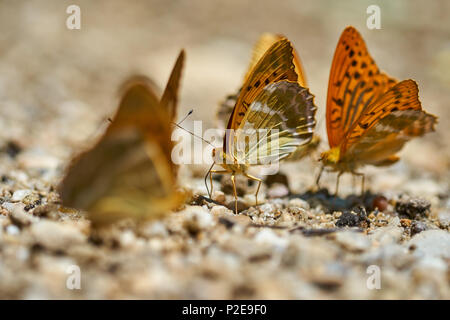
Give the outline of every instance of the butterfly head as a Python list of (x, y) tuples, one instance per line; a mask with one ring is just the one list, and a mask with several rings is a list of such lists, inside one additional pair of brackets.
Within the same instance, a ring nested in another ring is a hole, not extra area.
[(320, 161), (322, 161), (324, 165), (331, 165), (336, 164), (339, 162), (340, 156), (340, 148), (338, 147), (334, 147), (327, 151), (322, 153), (321, 156)]
[(225, 163), (225, 154), (222, 147), (217, 147), (212, 150), (212, 156), (214, 163), (219, 164), (219, 165)]

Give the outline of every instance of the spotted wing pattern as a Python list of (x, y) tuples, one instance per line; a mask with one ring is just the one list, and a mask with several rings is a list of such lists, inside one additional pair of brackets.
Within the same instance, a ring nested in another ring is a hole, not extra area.
[(399, 83), (386, 92), (384, 95), (367, 108), (350, 130), (342, 143), (341, 150), (342, 156), (347, 158), (349, 161), (356, 160), (365, 163), (377, 165), (386, 165), (395, 162), (399, 158), (394, 154), (399, 151), (405, 143), (414, 137), (421, 136), (429, 132), (434, 131), (434, 127), (437, 121), (436, 117), (423, 111), (418, 96), (418, 88), (416, 83), (412, 80), (406, 80)]
[(337, 45), (331, 68), (328, 87), (326, 117), (328, 138), (330, 147), (338, 146), (355, 122), (364, 111), (368, 107), (390, 88), (396, 84), (396, 81), (380, 71), (372, 57), (371, 57), (361, 36), (355, 28), (351, 27), (347, 27), (342, 34)]
[[(293, 62), (293, 49), (290, 43), (286, 38), (278, 41), (271, 46), (252, 70), (243, 86), (227, 125), (227, 129), (235, 130), (241, 125), (250, 105), (266, 85), (283, 80), (296, 81), (298, 79)], [(224, 149), (227, 154), (234, 140), (231, 136), (232, 131), (227, 130), (224, 141)]]
[[(280, 34), (268, 33), (263, 33), (258, 40), (254, 46), (252, 55), (250, 63), (244, 82), (246, 82), (250, 74), (255, 66), (264, 54), (272, 45), (278, 41), (287, 38)], [(294, 47), (293, 52), (293, 62), (295, 66), (295, 70), (298, 76), (297, 82), (303, 87), (307, 87), (305, 75), (301, 61), (299, 56), (297, 52)]]

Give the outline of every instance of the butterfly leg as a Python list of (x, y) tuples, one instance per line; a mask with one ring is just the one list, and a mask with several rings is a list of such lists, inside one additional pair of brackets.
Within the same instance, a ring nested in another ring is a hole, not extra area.
[(212, 175), (213, 173), (218, 174), (222, 174), (230, 172), (226, 170), (210, 170), (209, 174), (210, 176), (210, 180), (211, 194), (209, 196), (211, 199), (213, 192), (213, 182)]
[(210, 199), (212, 194), (212, 189), (210, 193), (210, 190), (208, 189), (207, 182), (208, 174), (210, 175), (211, 183), (211, 188), (212, 186), (212, 182), (211, 171), (215, 164), (214, 162), (209, 169), (206, 175), (205, 176), (204, 180), (206, 189), (207, 189), (208, 195)]
[(235, 179), (235, 175), (233, 172), (231, 175), (231, 179), (233, 187), (233, 189), (235, 200), (235, 213), (238, 214), (237, 203), (238, 200), (237, 195)]
[(256, 177), (250, 175), (246, 173), (243, 175), (248, 178), (255, 181), (258, 181), (258, 185), (257, 190), (255, 195), (256, 201), (256, 206), (258, 206), (258, 194), (261, 186), (262, 180)]
[(316, 179), (316, 185), (318, 189), (319, 191), (320, 189), (320, 184), (319, 184), (322, 174), (324, 170), (324, 166), (322, 165), (319, 173)]
[(356, 181), (355, 177), (357, 176), (354, 174), (352, 174), (352, 192), (355, 192)]
[(362, 178), (361, 197), (362, 196), (363, 196), (365, 192), (365, 177), (364, 173), (353, 172), (351, 173), (355, 176), (361, 176)]
[(340, 178), (343, 173), (344, 172), (340, 171), (337, 176), (336, 185), (335, 193), (334, 196), (336, 197), (338, 193), (339, 183)]

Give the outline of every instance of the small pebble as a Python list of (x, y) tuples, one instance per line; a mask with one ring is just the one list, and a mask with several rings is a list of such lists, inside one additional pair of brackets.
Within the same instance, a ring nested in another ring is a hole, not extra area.
[(295, 199), (291, 199), (288, 204), (289, 207), (296, 207), (301, 208), (307, 210), (311, 209), (310, 208), (310, 206), (307, 201), (304, 200), (299, 198), (293, 198)]
[(411, 247), (411, 246), (415, 247), (414, 253), (420, 256), (424, 255), (427, 256), (431, 256), (439, 258), (450, 259), (450, 233), (446, 231), (442, 230), (428, 230), (418, 233), (409, 241), (408, 246)]
[(204, 207), (196, 206), (191, 206), (179, 213), (185, 216), (185, 219), (183, 225), (186, 230), (193, 235), (195, 235), (204, 229), (211, 227), (215, 224), (214, 220), (211, 214)]
[(427, 227), (425, 223), (418, 221), (413, 221), (411, 225), (411, 236), (412, 236), (419, 233), (424, 231), (427, 230)]
[(376, 196), (373, 201), (373, 207), (374, 209), (378, 208), (380, 211), (384, 211), (387, 209), (388, 205), (388, 201), (386, 197), (382, 196)]
[(450, 209), (445, 209), (447, 210), (442, 210), (442, 211), (438, 213), (438, 217), (439, 223), (442, 228), (446, 228), (450, 227)]
[(411, 225), (411, 220), (409, 219), (402, 219), (401, 218), (400, 223), (404, 228), (410, 227)]
[(21, 227), (29, 225), (34, 221), (35, 221), (39, 218), (37, 218), (28, 213), (24, 211), (23, 204), (17, 203), (16, 203), (14, 207), (12, 209), (10, 215), (10, 220), (17, 226), (21, 228)]
[(367, 250), (371, 247), (371, 242), (367, 236), (361, 233), (350, 231), (342, 231), (344, 232), (339, 232), (335, 234), (335, 241), (346, 249), (350, 251), (359, 252)]
[(211, 208), (210, 212), (212, 215), (219, 216), (230, 214), (234, 213), (229, 209), (224, 206), (216, 205)]
[(254, 239), (257, 243), (263, 243), (272, 245), (279, 248), (279, 249), (283, 249), (287, 247), (289, 241), (285, 238), (283, 238), (279, 236), (274, 232), (270, 229), (266, 228), (268, 229), (263, 229), (257, 233)]
[(366, 220), (365, 217), (361, 217), (360, 215), (347, 211), (344, 211), (336, 223), (337, 228), (338, 227), (346, 227), (344, 226), (352, 227), (359, 226), (362, 222)]
[(221, 204), (224, 204), (226, 200), (226, 198), (224, 192), (217, 190), (215, 190), (212, 195), (212, 200), (213, 200)]
[[(247, 203), (244, 202), (239, 199), (238, 198), (237, 205), (238, 209), (238, 213), (248, 209), (249, 208), (249, 204), (248, 206)], [(229, 201), (226, 207), (234, 212), (235, 212), (235, 200)]]
[(11, 196), (11, 201), (14, 202), (18, 202), (23, 200), (24, 198), (32, 193), (31, 190), (16, 190), (13, 194), (12, 198)]
[(269, 198), (280, 198), (285, 197), (289, 194), (289, 190), (285, 185), (278, 183), (274, 183), (270, 188), (267, 193)]
[(20, 229), (15, 225), (8, 225), (6, 229), (6, 232), (10, 235), (14, 235), (14, 236), (19, 234), (20, 233)]
[(47, 220), (45, 219), (33, 224), (29, 227), (31, 234), (36, 242), (47, 248), (54, 250), (65, 250), (71, 246), (84, 243), (86, 239), (86, 235), (82, 233), (78, 226), (74, 224), (68, 224)]
[(400, 214), (406, 215), (414, 219), (419, 216), (427, 216), (431, 208), (431, 204), (428, 200), (419, 198), (410, 198), (405, 200), (400, 200), (396, 203), (395, 210)]

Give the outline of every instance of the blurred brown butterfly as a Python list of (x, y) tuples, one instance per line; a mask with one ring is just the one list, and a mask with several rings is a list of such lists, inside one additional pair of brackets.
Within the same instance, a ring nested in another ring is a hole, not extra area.
[[(241, 174), (250, 179), (258, 181), (258, 187), (256, 193), (256, 205), (261, 179), (252, 176), (247, 172), (250, 166), (277, 162), (285, 158), (295, 151), (299, 146), (307, 143), (311, 140), (315, 124), (315, 117), (316, 108), (313, 102), (313, 97), (308, 90), (299, 85), (294, 60), (294, 50), (289, 40), (281, 38), (270, 46), (258, 61), (254, 64), (250, 73), (246, 76), (246, 80), (241, 90), (229, 119), (222, 148), (213, 149), (214, 164), (208, 173), (230, 173), (235, 199), (235, 210), (237, 214), (237, 198), (235, 182), (235, 174)], [(223, 170), (211, 170), (215, 163), (220, 165)], [(245, 141), (245, 148), (239, 149), (240, 141)], [(211, 184), (212, 189), (212, 179), (210, 174)]]
[[(362, 176), (362, 193), (364, 193), (364, 175), (356, 171), (360, 167), (367, 164), (378, 166), (390, 165), (400, 160), (396, 154), (406, 142), (413, 138), (432, 131), (437, 121), (436, 117), (423, 111), (418, 96), (418, 87), (415, 81), (411, 80), (398, 81), (381, 72), (370, 55), (362, 38), (358, 31), (352, 27), (347, 27), (343, 32), (337, 45), (331, 68), (328, 89), (326, 116), (328, 139), (330, 147), (329, 151), (322, 153), (323, 164), (338, 172), (336, 187), (337, 194), (339, 183), (339, 179), (343, 172), (349, 172), (355, 175)], [(323, 167), (317, 179), (318, 184)]]
[(134, 77), (125, 83), (119, 107), (111, 123), (104, 134), (94, 146), (73, 159), (58, 189), (60, 193), (63, 206), (87, 211), (94, 225), (112, 222), (122, 218), (128, 217), (140, 220), (156, 218), (179, 206), (183, 200), (183, 196), (176, 188), (176, 167), (171, 160), (172, 143), (171, 138), (173, 120), (176, 115), (176, 109), (178, 93), (185, 54), (181, 50), (161, 99), (157, 98), (151, 80), (145, 77)]
[[(227, 96), (224, 102), (220, 104), (217, 114), (217, 123), (219, 127), (226, 128), (232, 112), (241, 91), (248, 79), (254, 67), (271, 46), (278, 41), (285, 38), (283, 35), (271, 33), (263, 33), (254, 46), (250, 63), (245, 76), (243, 87), (235, 94)], [(311, 155), (318, 147), (321, 141), (320, 137), (314, 134), (310, 142), (301, 145), (285, 159), (288, 161), (294, 161), (299, 160), (306, 156)], [(304, 70), (303, 69), (300, 58), (294, 47), (292, 50), (294, 70), (297, 75), (297, 83), (302, 87), (307, 88), (307, 84)]]

